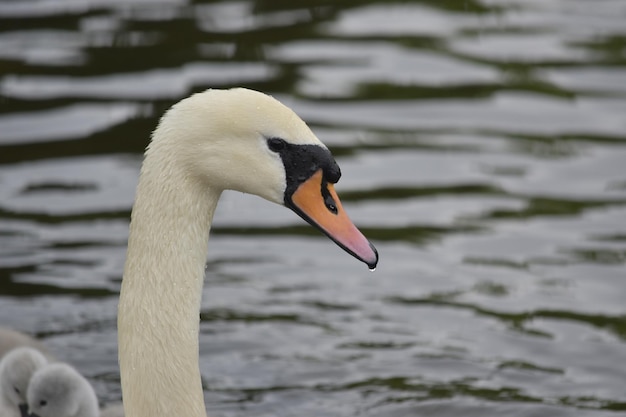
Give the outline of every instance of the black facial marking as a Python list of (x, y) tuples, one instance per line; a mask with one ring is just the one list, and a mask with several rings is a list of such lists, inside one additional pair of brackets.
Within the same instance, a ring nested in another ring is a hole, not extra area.
[(285, 168), (286, 176), (286, 187), (284, 199), (287, 205), (291, 206), (290, 197), (300, 185), (308, 179), (316, 172), (322, 168), (323, 174), (323, 178), (321, 192), (326, 205), (331, 212), (337, 213), (337, 205), (327, 189), (327, 183), (337, 183), (342, 175), (339, 167), (330, 152), (325, 148), (319, 145), (303, 144), (299, 145), (289, 143), (279, 138), (270, 138), (267, 140), (269, 149), (279, 154)]

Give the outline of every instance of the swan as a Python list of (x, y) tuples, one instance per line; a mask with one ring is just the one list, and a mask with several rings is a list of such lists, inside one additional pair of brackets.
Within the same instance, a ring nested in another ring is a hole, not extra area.
[(91, 384), (74, 368), (66, 363), (56, 362), (39, 368), (33, 375), (27, 390), (29, 417), (124, 417), (121, 406), (114, 405), (100, 412), (96, 394)]
[(26, 416), (27, 393), (27, 389), (32, 376), (37, 370), (45, 366), (48, 362), (45, 356), (38, 350), (31, 347), (22, 346), (14, 349), (4, 355), (0, 363), (0, 415), (3, 417), (9, 417)]
[(0, 326), (0, 359), (7, 353), (15, 348), (23, 346), (30, 346), (48, 355), (46, 350), (42, 344), (31, 336), (25, 334), (9, 328)]
[(118, 344), (122, 396), (126, 415), (134, 417), (163, 417), (167, 416), (206, 417), (198, 355), (199, 312), (211, 221), (222, 191), (228, 189), (254, 194), (272, 202), (286, 206), (324, 233), (346, 251), (373, 269), (378, 261), (377, 251), (353, 224), (346, 214), (333, 187), (342, 173), (328, 149), (293, 111), (268, 95), (252, 90), (238, 88), (227, 90), (212, 89), (190, 96), (171, 107), (161, 119), (146, 150), (131, 216), (127, 253), (118, 306)]

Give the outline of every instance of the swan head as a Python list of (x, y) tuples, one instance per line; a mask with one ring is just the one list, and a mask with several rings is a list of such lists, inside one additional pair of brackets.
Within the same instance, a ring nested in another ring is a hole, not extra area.
[(63, 363), (54, 363), (41, 368), (33, 375), (27, 391), (28, 408), (30, 417), (97, 417), (99, 413), (98, 402), (94, 390), (86, 379), (70, 365)]
[(165, 113), (153, 135), (153, 139), (146, 152), (146, 162), (151, 158), (160, 159), (157, 164), (144, 164), (143, 170), (162, 170), (169, 175), (181, 171), (186, 181), (193, 181), (201, 185), (221, 190), (230, 189), (258, 195), (272, 202), (287, 206), (309, 223), (319, 229), (345, 250), (372, 268), (376, 266), (378, 259), (377, 251), (354, 225), (346, 214), (334, 188), (342, 172), (328, 149), (293, 111), (272, 97), (256, 91), (240, 88), (226, 90), (209, 90), (194, 95), (178, 103)]
[(5, 400), (6, 404), (16, 409), (20, 409), (22, 416), (26, 416), (27, 389), (32, 376), (39, 369), (47, 364), (47, 360), (42, 353), (33, 348), (27, 347), (19, 347), (8, 352), (2, 359), (0, 363), (0, 391)]

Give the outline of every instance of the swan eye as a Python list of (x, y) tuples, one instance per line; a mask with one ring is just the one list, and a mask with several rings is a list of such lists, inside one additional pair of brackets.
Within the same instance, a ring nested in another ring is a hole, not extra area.
[(20, 394), (20, 390), (16, 387), (13, 387), (14, 391), (18, 394)]
[(47, 401), (45, 400), (40, 400), (39, 405), (42, 406), (42, 407), (47, 405)]
[(267, 140), (269, 149), (275, 152), (279, 152), (284, 149), (285, 149), (286, 145), (286, 143), (283, 139), (275, 138), (271, 138)]

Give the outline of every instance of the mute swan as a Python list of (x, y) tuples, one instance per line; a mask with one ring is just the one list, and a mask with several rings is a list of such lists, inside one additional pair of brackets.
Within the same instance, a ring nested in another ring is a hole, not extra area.
[(185, 99), (174, 105), (161, 119), (146, 150), (132, 212), (127, 254), (118, 310), (119, 359), (125, 415), (135, 417), (163, 417), (167, 416), (206, 417), (198, 359), (199, 312), (211, 222), (221, 191), (228, 189), (254, 194), (291, 209), (312, 225), (318, 228), (345, 250), (374, 269), (379, 259), (376, 250), (349, 220), (332, 186), (340, 179), (340, 170), (330, 152), (294, 112), (271, 97), (255, 91), (240, 88), (228, 90), (208, 90)]
[(0, 326), (0, 358), (13, 349), (18, 347), (27, 346), (35, 348), (47, 355), (46, 350), (40, 342), (30, 336), (8, 328)]
[(19, 347), (12, 350), (5, 355), (0, 362), (0, 415), (3, 417), (9, 417), (26, 416), (27, 401), (26, 399), (28, 386), (32, 376), (36, 371), (46, 365), (48, 361), (43, 354), (36, 349), (29, 347)]
[(28, 387), (27, 395), (30, 417), (124, 417), (123, 411), (120, 406), (113, 406), (101, 412), (98, 405), (98, 399), (92, 386), (78, 371), (68, 364), (59, 362), (44, 366), (35, 372)]

